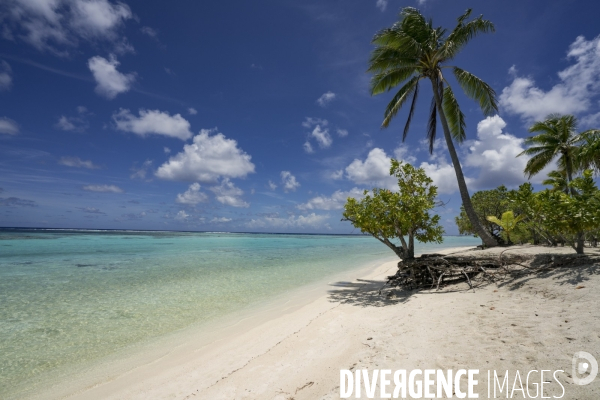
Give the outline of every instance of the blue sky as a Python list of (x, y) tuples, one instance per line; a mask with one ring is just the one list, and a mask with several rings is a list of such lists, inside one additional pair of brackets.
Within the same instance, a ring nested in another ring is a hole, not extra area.
[[(581, 129), (600, 126), (600, 29), (597, 23), (600, 3), (578, 1), (397, 1), (393, 0), (186, 2), (87, 0), (7, 0), (0, 7), (0, 226), (86, 228), (349, 233), (356, 232), (349, 223), (340, 221), (344, 199), (376, 186), (394, 187), (386, 173), (392, 156), (423, 167), (439, 187), (440, 199), (449, 203), (438, 211), (448, 234), (457, 233), (453, 220), (460, 206), (454, 173), (442, 141), (430, 157), (423, 143), (431, 94), (424, 86), (407, 142), (401, 144), (401, 133), (407, 112), (402, 110), (388, 129), (380, 129), (384, 109), (392, 93), (371, 97), (366, 69), (374, 33), (394, 23), (402, 6), (417, 7), (437, 25), (451, 27), (467, 7), (496, 23), (496, 33), (475, 38), (454, 63), (489, 82), (499, 95), (501, 113), (486, 120), (473, 102), (461, 95), (458, 99), (467, 118), (468, 141), (458, 148), (471, 192), (504, 184), (513, 187), (525, 181), (522, 171), (526, 158), (516, 159), (530, 123), (552, 112), (577, 114)], [(545, 176), (532, 179), (537, 185)]]

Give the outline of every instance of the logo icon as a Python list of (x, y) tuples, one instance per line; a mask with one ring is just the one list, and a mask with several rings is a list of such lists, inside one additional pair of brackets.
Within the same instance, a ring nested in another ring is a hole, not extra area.
[(572, 360), (572, 375), (574, 383), (578, 385), (587, 385), (591, 383), (596, 377), (598, 373), (598, 363), (596, 359), (590, 354), (584, 351), (580, 351), (575, 353)]

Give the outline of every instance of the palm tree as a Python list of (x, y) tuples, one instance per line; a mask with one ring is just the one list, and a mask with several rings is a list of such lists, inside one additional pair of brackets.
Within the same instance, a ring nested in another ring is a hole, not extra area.
[(542, 182), (543, 185), (551, 186), (553, 191), (561, 191), (567, 194), (569, 193), (569, 188), (567, 180), (566, 172), (563, 170), (556, 170), (548, 173), (547, 179)]
[(587, 169), (592, 169), (596, 174), (600, 173), (600, 129), (591, 129), (580, 134), (584, 140), (584, 143), (581, 147), (578, 156), (580, 163), (580, 168), (584, 170)]
[(451, 68), (454, 76), (465, 93), (477, 102), (485, 115), (494, 115), (497, 111), (496, 93), (488, 84), (469, 72), (455, 66), (446, 65), (449, 61), (453, 60), (469, 41), (478, 34), (495, 31), (493, 24), (481, 16), (469, 21), (470, 9), (458, 18), (457, 26), (448, 34), (446, 30), (440, 27), (434, 28), (431, 20), (427, 21), (417, 9), (408, 7), (402, 9), (399, 21), (390, 28), (383, 29), (377, 33), (372, 41), (376, 46), (371, 55), (368, 71), (374, 74), (371, 83), (371, 94), (376, 95), (402, 85), (386, 108), (382, 127), (388, 127), (390, 122), (406, 102), (412, 97), (411, 105), (402, 139), (406, 138), (414, 112), (419, 90), (419, 85), (422, 80), (430, 80), (433, 92), (427, 133), (430, 153), (432, 153), (436, 134), (438, 114), (442, 126), (446, 143), (456, 174), (461, 197), (465, 211), (475, 231), (487, 247), (497, 246), (497, 242), (485, 229), (479, 220), (471, 202), (468, 190), (459, 160), (454, 146), (453, 139), (460, 143), (465, 139), (465, 118), (460, 109), (451, 87), (441, 71), (446, 68)]
[[(539, 133), (525, 139), (524, 143), (531, 146), (517, 156), (527, 155), (532, 156), (527, 163), (524, 171), (530, 178), (538, 173), (557, 157), (559, 169), (564, 171), (571, 195), (575, 194), (574, 190), (570, 185), (573, 175), (584, 168), (584, 162), (581, 156), (582, 150), (590, 148), (590, 146), (585, 146), (585, 139), (592, 137), (597, 130), (589, 130), (579, 134), (576, 133), (577, 123), (577, 118), (572, 115), (551, 114), (543, 121), (536, 121), (529, 129), (529, 133)], [(593, 164), (593, 158), (590, 153), (589, 163)]]

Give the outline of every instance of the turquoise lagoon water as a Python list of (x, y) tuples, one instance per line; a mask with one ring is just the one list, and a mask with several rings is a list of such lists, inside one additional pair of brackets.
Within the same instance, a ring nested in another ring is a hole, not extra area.
[[(48, 376), (61, 377), (60, 370), (72, 371), (140, 343), (152, 340), (192, 326), (198, 326), (301, 286), (316, 282), (380, 259), (394, 257), (392, 252), (373, 238), (365, 236), (256, 234), (159, 232), (0, 230), (0, 397), (16, 398), (41, 379)], [(429, 252), (448, 247), (477, 245), (480, 241), (470, 237), (446, 237), (443, 245), (419, 245), (417, 252)]]

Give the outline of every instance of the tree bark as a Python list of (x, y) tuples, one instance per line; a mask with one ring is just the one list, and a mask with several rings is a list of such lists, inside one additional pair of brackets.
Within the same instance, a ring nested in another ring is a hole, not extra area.
[(584, 254), (584, 234), (581, 232), (577, 234), (577, 236), (576, 241), (574, 246), (573, 246), (577, 254)]
[(465, 211), (476, 233), (482, 240), (483, 244), (487, 247), (494, 247), (498, 245), (497, 241), (490, 234), (482, 225), (473, 207), (462, 170), (452, 139), (445, 115), (442, 106), (442, 100), (438, 90), (439, 86), (437, 77), (432, 77), (431, 79), (436, 105), (440, 119), (449, 153), (454, 167), (458, 183), (459, 190)]

